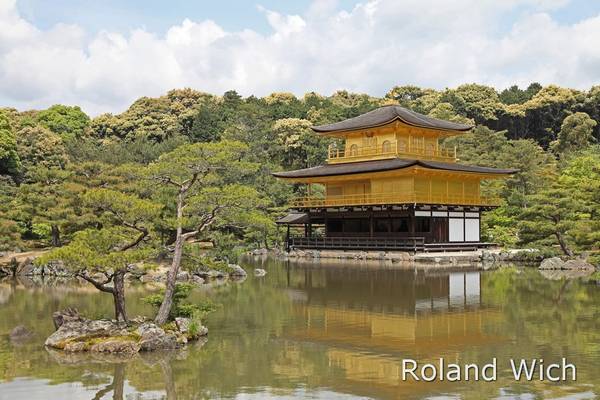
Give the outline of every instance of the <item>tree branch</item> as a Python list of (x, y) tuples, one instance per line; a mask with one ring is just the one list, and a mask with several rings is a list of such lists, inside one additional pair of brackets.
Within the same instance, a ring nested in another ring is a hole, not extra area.
[(149, 232), (144, 228), (142, 228), (140, 235), (132, 242), (126, 245), (122, 246), (119, 250), (120, 251), (125, 251), (136, 246), (141, 242), (148, 236)]
[(75, 275), (85, 280), (90, 283), (99, 290), (103, 292), (114, 294), (114, 289), (110, 287), (107, 287), (106, 284), (110, 282), (112, 280), (113, 276), (114, 275), (110, 275), (110, 280), (104, 281), (105, 282), (100, 282), (92, 278), (85, 272), (77, 272)]
[(155, 176), (154, 179), (158, 180), (163, 183), (169, 184), (176, 187), (181, 189), (181, 188), (183, 185), (181, 183), (174, 181), (171, 177), (167, 176)]

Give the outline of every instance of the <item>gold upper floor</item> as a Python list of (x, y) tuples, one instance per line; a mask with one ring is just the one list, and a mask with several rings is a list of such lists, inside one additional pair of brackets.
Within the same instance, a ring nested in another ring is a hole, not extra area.
[(408, 159), (414, 159), (447, 162), (456, 162), (458, 158), (455, 146), (445, 146), (442, 141), (446, 137), (462, 133), (463, 132), (437, 130), (411, 126), (399, 121), (395, 121), (382, 126), (345, 132), (341, 134), (328, 134), (344, 139), (342, 144), (333, 144), (329, 146), (327, 162), (330, 164), (387, 159), (396, 157)]

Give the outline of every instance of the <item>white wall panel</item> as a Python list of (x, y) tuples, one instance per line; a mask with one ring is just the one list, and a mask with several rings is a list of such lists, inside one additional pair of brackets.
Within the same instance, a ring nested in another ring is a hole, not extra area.
[(460, 242), (464, 241), (464, 218), (449, 218), (449, 242)]
[(465, 241), (480, 241), (479, 232), (480, 226), (479, 228), (480, 220), (478, 219), (466, 219), (465, 222)]

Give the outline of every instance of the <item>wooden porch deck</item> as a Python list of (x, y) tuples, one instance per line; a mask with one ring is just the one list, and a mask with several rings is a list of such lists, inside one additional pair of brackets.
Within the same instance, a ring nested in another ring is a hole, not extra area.
[(470, 251), (490, 247), (495, 245), (494, 243), (480, 242), (459, 242), (437, 243), (425, 243), (424, 237), (414, 237), (396, 238), (382, 237), (378, 238), (368, 237), (290, 237), (288, 240), (288, 249), (313, 249), (318, 250), (325, 249), (348, 250), (383, 250), (392, 251), (394, 250), (420, 252)]

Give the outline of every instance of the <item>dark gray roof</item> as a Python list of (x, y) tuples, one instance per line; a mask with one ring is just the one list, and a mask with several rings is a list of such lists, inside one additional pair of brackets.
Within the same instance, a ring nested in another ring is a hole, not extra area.
[(332, 124), (311, 127), (316, 133), (327, 133), (337, 131), (347, 131), (375, 127), (387, 124), (395, 120), (399, 120), (407, 124), (419, 127), (445, 130), (466, 131), (473, 129), (471, 125), (456, 123), (437, 119), (423, 115), (397, 105), (390, 105), (381, 107), (361, 115)]
[(407, 168), (413, 166), (420, 166), (425, 168), (442, 170), (477, 173), (500, 174), (512, 174), (519, 171), (514, 169), (498, 169), (494, 168), (433, 161), (408, 159), (393, 158), (384, 160), (357, 162), (333, 164), (329, 164), (300, 170), (273, 173), (274, 177), (285, 178), (302, 178), (357, 174), (362, 173), (387, 171)]
[(277, 224), (303, 224), (308, 222), (309, 221), (308, 216), (306, 213), (291, 213), (277, 220), (276, 221)]

